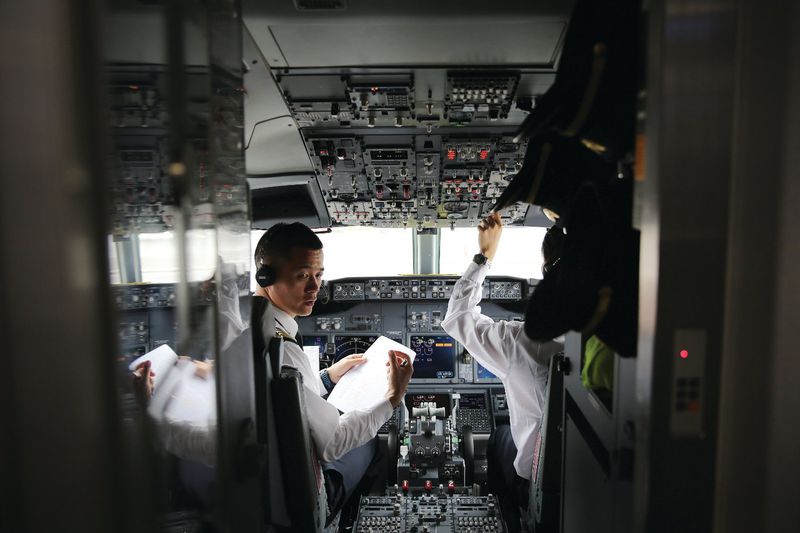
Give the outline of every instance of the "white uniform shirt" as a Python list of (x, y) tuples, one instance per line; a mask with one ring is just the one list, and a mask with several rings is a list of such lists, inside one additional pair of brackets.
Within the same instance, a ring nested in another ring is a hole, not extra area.
[(478, 305), (482, 297), (482, 284), (488, 272), (488, 265), (479, 266), (472, 261), (463, 275), (455, 284), (442, 327), (451, 336), (461, 343), (478, 362), (500, 379), (505, 388), (509, 413), (511, 434), (518, 451), (514, 463), (517, 474), (524, 479), (530, 479), (535, 446), (535, 430), (541, 422), (545, 388), (550, 356), (563, 350), (562, 345), (552, 341), (541, 343), (530, 340), (524, 332), (524, 323), (511, 321), (496, 321), (482, 314)]
[[(291, 342), (285, 343), (283, 365), (295, 367), (300, 371), (306, 391), (305, 402), (310, 432), (320, 461), (327, 462), (334, 461), (351, 450), (366, 443), (377, 435), (378, 430), (391, 416), (393, 409), (390, 402), (384, 399), (372, 405), (366, 405), (361, 409), (354, 410), (340, 415), (337, 408), (321, 397), (327, 392), (318, 374), (313, 369), (306, 353), (297, 345)], [(290, 316), (278, 308), (274, 308), (276, 320), (276, 326), (292, 337), (297, 337), (298, 325)]]

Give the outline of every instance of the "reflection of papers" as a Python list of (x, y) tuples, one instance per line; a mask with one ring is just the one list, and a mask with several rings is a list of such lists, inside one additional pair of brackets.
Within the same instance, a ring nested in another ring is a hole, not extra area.
[(415, 352), (409, 348), (384, 336), (380, 336), (364, 354), (367, 362), (350, 370), (338, 382), (328, 398), (329, 402), (336, 406), (340, 411), (345, 412), (374, 405), (384, 398), (388, 388), (388, 376), (386, 364), (389, 350), (396, 350), (409, 355), (413, 364)]
[(319, 346), (313, 345), (311, 346), (304, 346), (303, 350), (308, 357), (311, 364), (311, 368), (315, 373), (319, 373)]
[(177, 355), (168, 345), (164, 344), (153, 350), (141, 356), (132, 362), (129, 366), (129, 371), (135, 371), (136, 367), (147, 361), (151, 361), (151, 369), (154, 374), (153, 382), (154, 390), (158, 389), (178, 359)]
[(196, 373), (197, 367), (191, 360), (181, 360), (165, 370), (159, 385), (154, 391), (148, 406), (148, 413), (156, 420), (166, 419), (172, 422), (187, 422), (196, 425), (205, 425), (216, 421), (216, 396), (215, 381), (212, 375), (206, 378), (198, 377)]
[(155, 389), (148, 406), (148, 412), (155, 420), (161, 420), (164, 416), (167, 407), (177, 394), (182, 382), (186, 381), (194, 377), (195, 367), (190, 361), (182, 360), (168, 369), (159, 386)]
[(205, 424), (216, 422), (216, 398), (215, 381), (212, 374), (206, 378), (198, 377), (193, 373), (189, 376), (183, 377), (171, 400), (165, 408), (164, 416), (171, 421), (199, 423)]

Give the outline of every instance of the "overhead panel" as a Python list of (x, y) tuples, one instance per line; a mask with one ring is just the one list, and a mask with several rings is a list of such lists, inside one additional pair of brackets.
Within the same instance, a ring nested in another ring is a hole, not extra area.
[[(331, 225), (432, 228), (473, 226), (490, 211), (515, 174), (521, 169), (528, 141), (513, 142), (517, 129), (543, 93), (551, 86), (571, 2), (509, 2), (501, 16), (485, 12), (485, 5), (468, 2), (429, 2), (379, 3), (350, 0), (321, 11), (315, 1), (298, 7), (297, 2), (245, 2), (245, 19), (254, 47), (260, 48), (260, 64), (249, 73), (246, 117), (253, 134), (247, 152), (247, 173), (273, 176), (310, 169), (319, 186)], [(501, 211), (505, 224), (538, 225), (544, 221), (521, 202)], [(268, 71), (273, 80), (263, 79)]]

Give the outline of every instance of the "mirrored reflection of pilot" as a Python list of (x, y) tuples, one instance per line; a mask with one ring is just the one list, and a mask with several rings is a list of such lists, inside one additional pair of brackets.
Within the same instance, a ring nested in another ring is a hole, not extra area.
[(345, 357), (327, 369), (316, 372), (303, 349), (295, 317), (306, 316), (311, 313), (320, 288), (324, 269), (322, 243), (308, 227), (299, 223), (286, 224), (280, 223), (269, 229), (258, 242), (254, 255), (260, 286), (254, 295), (268, 299), (275, 307), (275, 324), (264, 324), (263, 329), (274, 331), (286, 340), (283, 365), (295, 367), (302, 375), (305, 391), (305, 405), (314, 447), (312, 460), (321, 464), (317, 478), (320, 508), (325, 510), (321, 515), (330, 524), (368, 473), (385, 471), (378, 466), (378, 430), (390, 417), (394, 409), (401, 403), (413, 371), (409, 357), (399, 352), (392, 352), (395, 356), (390, 358), (388, 390), (384, 399), (373, 405), (366, 405), (361, 409), (342, 414), (322, 397), (331, 392), (342, 375), (364, 361), (360, 354)]
[[(169, 383), (156, 390), (155, 375), (150, 361), (142, 362), (133, 372), (133, 391), (141, 406), (148, 411), (156, 425), (161, 444), (165, 450), (180, 459), (176, 464), (176, 471), (183, 490), (196, 501), (208, 507), (212, 497), (215, 464), (217, 457), (217, 418), (215, 394), (216, 385), (213, 360), (201, 360), (191, 358), (211, 354), (213, 349), (211, 329), (199, 328), (199, 334), (193, 337), (185, 353), (190, 353), (193, 357), (180, 356), (172, 367), (161, 366), (161, 381)], [(218, 329), (221, 354), (243, 348), (231, 346), (249, 329), (249, 323), (242, 316), (249, 316), (250, 291), (242, 292), (238, 284), (239, 276), (234, 265), (219, 258), (216, 273), (200, 285), (200, 299), (216, 298), (218, 305)], [(204, 316), (199, 322), (201, 326), (212, 323), (211, 316)], [(154, 394), (162, 398), (169, 397), (167, 401), (156, 400), (155, 405), (151, 405)], [(202, 306), (202, 312), (213, 313), (214, 306)], [(166, 376), (173, 374), (178, 379), (170, 380)], [(216, 279), (222, 279), (221, 285), (217, 286)]]
[[(536, 430), (543, 416), (544, 394), (550, 357), (562, 350), (562, 344), (555, 342), (534, 342), (524, 334), (524, 322), (494, 320), (482, 314), (478, 305), (482, 297), (482, 285), (497, 250), (502, 230), (502, 223), (498, 214), (494, 213), (478, 224), (478, 252), (454, 287), (442, 328), (465, 347), (480, 364), (499, 378), (505, 387), (511, 425), (498, 425), (490, 439), (488, 455), (490, 489), (500, 496), (502, 508), (510, 531), (520, 531), (520, 507), (526, 507), (534, 452)], [(546, 267), (558, 259), (552, 255), (552, 245), (556, 235), (550, 235), (542, 246)]]

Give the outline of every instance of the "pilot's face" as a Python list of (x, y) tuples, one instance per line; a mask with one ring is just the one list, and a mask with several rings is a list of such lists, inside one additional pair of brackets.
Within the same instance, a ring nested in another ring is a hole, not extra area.
[(306, 316), (310, 314), (320, 289), (324, 270), (323, 263), (323, 251), (300, 248), (293, 248), (288, 258), (279, 269), (276, 282), (267, 288), (268, 295), (272, 303), (293, 317), (298, 316)]

